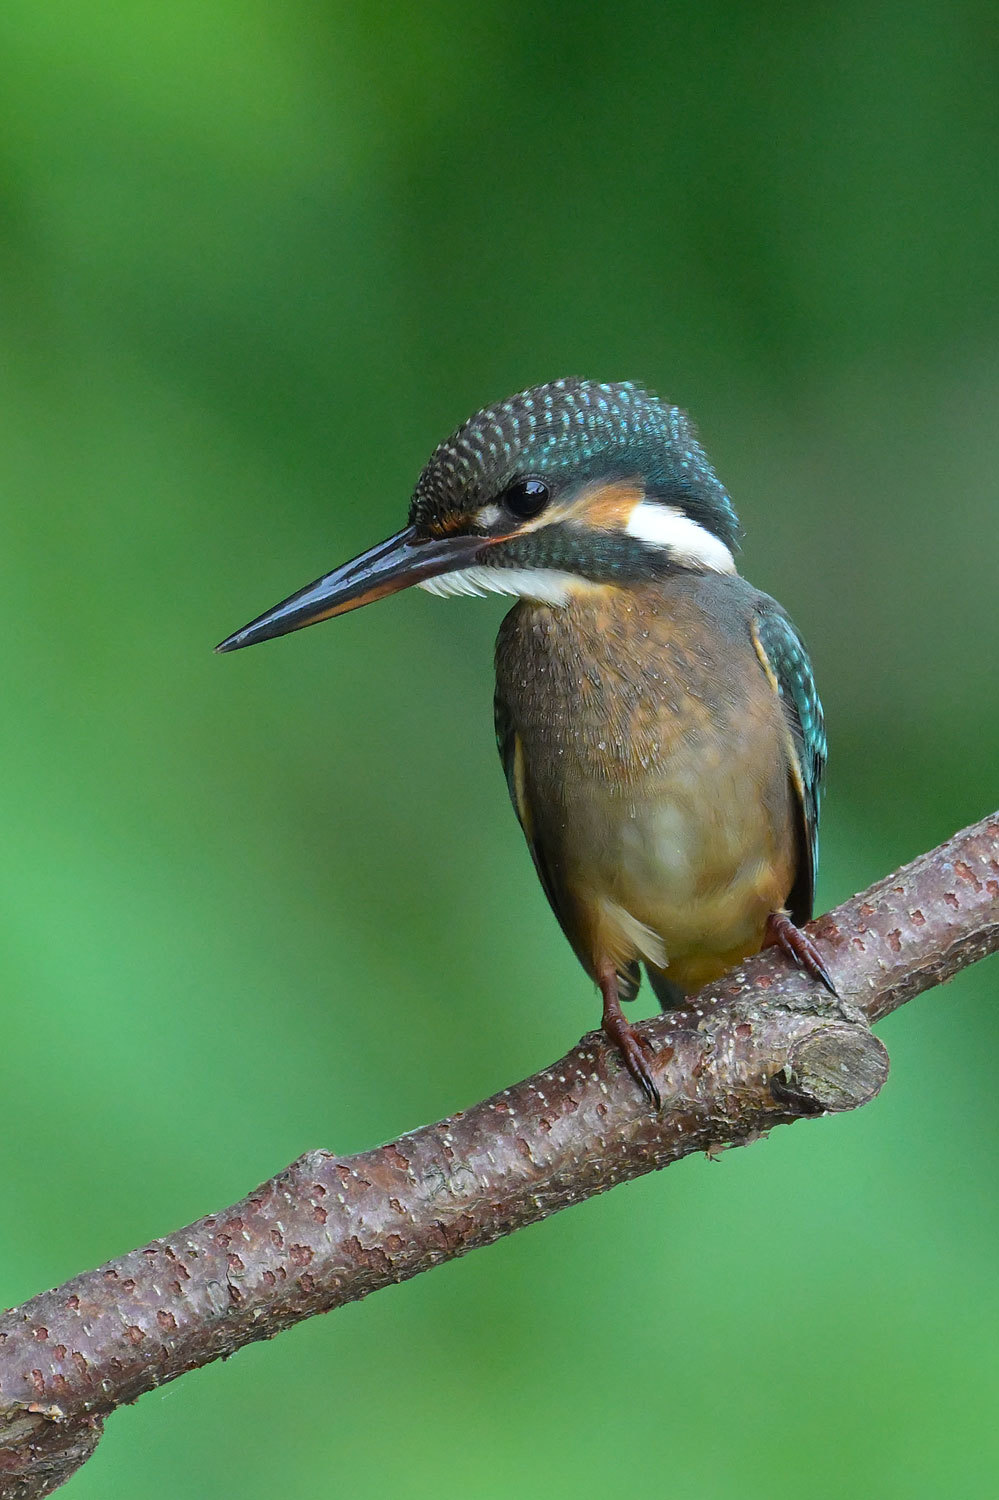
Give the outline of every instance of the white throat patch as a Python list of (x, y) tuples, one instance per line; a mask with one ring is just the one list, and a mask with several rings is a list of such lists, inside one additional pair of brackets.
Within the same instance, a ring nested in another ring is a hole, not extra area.
[(586, 581), (568, 572), (554, 569), (509, 568), (500, 566), (474, 566), (421, 581), (418, 586), (432, 594), (444, 597), (459, 595), (483, 596), (489, 592), (511, 595), (557, 606), (568, 605), (572, 592), (586, 587)]
[(658, 501), (645, 499), (638, 502), (632, 509), (626, 527), (627, 534), (651, 546), (665, 549), (682, 564), (721, 573), (736, 573), (733, 554), (722, 540), (675, 507)]

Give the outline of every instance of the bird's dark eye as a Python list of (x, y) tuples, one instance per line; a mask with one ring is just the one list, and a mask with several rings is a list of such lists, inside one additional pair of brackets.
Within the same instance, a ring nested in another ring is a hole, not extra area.
[(505, 506), (516, 519), (525, 520), (534, 518), (546, 507), (550, 498), (550, 490), (544, 482), (534, 477), (515, 482), (504, 492), (502, 499)]

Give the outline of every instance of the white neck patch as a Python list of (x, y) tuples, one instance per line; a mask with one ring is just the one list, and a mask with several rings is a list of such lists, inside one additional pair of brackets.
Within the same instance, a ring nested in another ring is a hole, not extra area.
[(569, 603), (571, 594), (587, 587), (586, 580), (566, 571), (543, 568), (537, 569), (474, 565), (465, 569), (440, 575), (420, 582), (418, 586), (432, 594), (444, 597), (459, 595), (483, 596), (489, 592), (512, 595), (556, 606), (564, 606)]
[(723, 541), (676, 507), (658, 501), (645, 499), (639, 502), (632, 508), (626, 527), (627, 534), (651, 546), (665, 549), (681, 564), (721, 573), (736, 573), (732, 552)]

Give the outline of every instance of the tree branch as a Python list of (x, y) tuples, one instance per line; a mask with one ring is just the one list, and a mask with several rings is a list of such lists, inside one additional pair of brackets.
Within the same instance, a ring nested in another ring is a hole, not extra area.
[(763, 953), (696, 997), (686, 1009), (642, 1024), (658, 1051), (655, 1073), (664, 1104), (654, 1115), (602, 1036), (592, 1033), (555, 1066), (449, 1119), (350, 1158), (311, 1151), (237, 1204), (37, 1297), (0, 1318), (0, 1500), (47, 1495), (92, 1453), (108, 1413), (156, 1386), (319, 1312), (328, 1311), (485, 1244), (571, 1204), (687, 1155), (750, 1142), (778, 1123), (861, 1105), (877, 1093), (888, 1073), (887, 1054), (868, 1024), (999, 947), (999, 813), (966, 830), (812, 925), (843, 1000), (839, 1006), (773, 952)]

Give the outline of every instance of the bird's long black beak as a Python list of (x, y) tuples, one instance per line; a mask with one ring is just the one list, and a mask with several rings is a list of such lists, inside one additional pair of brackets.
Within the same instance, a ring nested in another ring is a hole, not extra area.
[(419, 537), (414, 527), (409, 527), (297, 592), (221, 642), (216, 650), (225, 653), (269, 639), (352, 610), (439, 574), (468, 566), (488, 542), (482, 536), (460, 535), (427, 539)]

